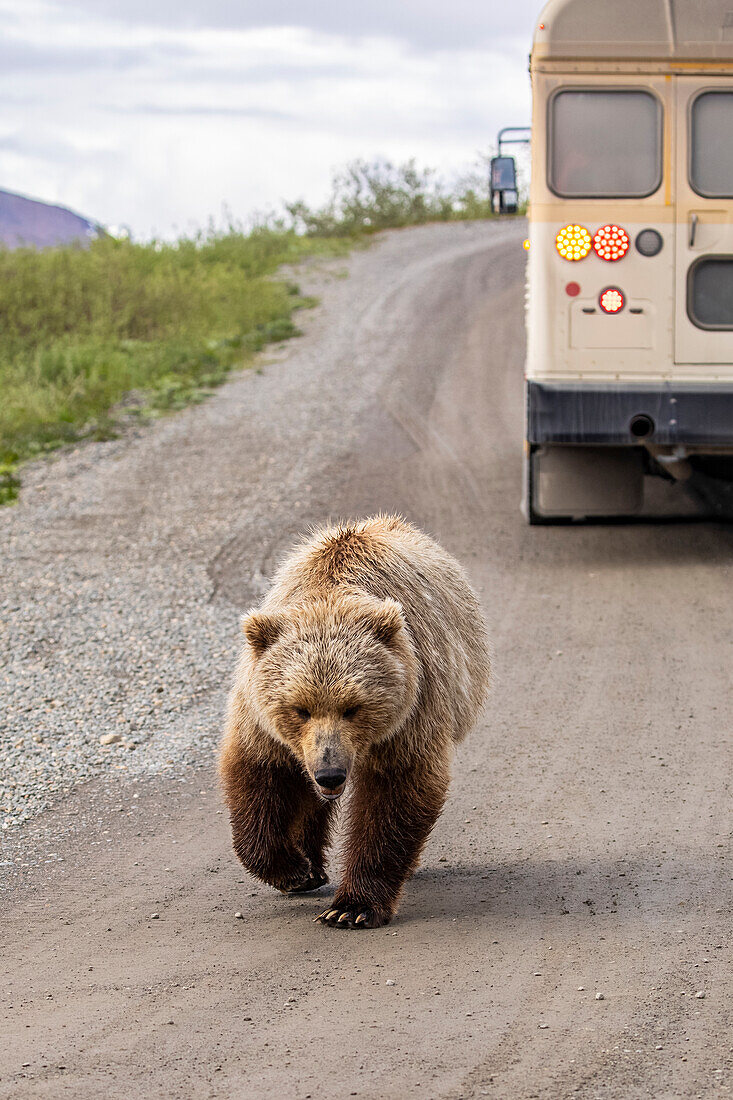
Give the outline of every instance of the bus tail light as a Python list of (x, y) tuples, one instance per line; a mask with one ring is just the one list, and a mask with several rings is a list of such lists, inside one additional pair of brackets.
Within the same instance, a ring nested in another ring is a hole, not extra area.
[(625, 302), (625, 298), (623, 293), (618, 287), (608, 287), (601, 292), (599, 299), (600, 308), (607, 314), (617, 314), (624, 308)]
[(579, 225), (567, 225), (559, 231), (556, 237), (556, 247), (559, 254), (568, 261), (578, 261), (584, 259), (590, 251), (592, 246), (592, 240), (591, 235), (587, 228)]
[(593, 249), (600, 258), (609, 262), (621, 260), (628, 250), (630, 242), (628, 235), (624, 229), (616, 225), (609, 224), (601, 227), (593, 237)]

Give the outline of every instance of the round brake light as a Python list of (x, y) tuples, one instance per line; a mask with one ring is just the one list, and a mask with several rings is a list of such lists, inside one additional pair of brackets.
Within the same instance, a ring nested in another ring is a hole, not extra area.
[(591, 234), (585, 227), (578, 225), (567, 225), (559, 231), (556, 237), (556, 249), (562, 257), (571, 261), (579, 261), (586, 257), (591, 250), (592, 242)]
[(618, 287), (609, 287), (601, 292), (599, 299), (599, 304), (601, 309), (608, 314), (617, 314), (624, 308), (625, 300), (623, 293)]
[(628, 250), (630, 242), (628, 235), (624, 229), (616, 225), (608, 225), (600, 227), (593, 238), (593, 249), (600, 258), (609, 262), (621, 260)]

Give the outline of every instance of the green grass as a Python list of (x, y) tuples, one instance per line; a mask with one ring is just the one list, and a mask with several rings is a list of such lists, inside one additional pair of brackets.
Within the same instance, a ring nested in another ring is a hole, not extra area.
[(296, 311), (314, 303), (300, 296), (297, 287), (273, 276), (280, 266), (314, 254), (342, 254), (374, 230), (433, 221), (489, 216), (488, 197), (481, 175), (467, 178), (449, 190), (430, 172), (407, 165), (356, 162), (335, 178), (330, 201), (317, 210), (298, 202), (287, 208), (290, 219), (244, 231), (234, 226), (170, 243), (141, 243), (105, 237), (84, 248), (0, 250), (0, 504), (16, 499), (19, 489), (18, 467), (29, 458), (84, 438), (112, 438), (125, 418), (157, 416), (203, 398), (224, 380), (232, 368), (246, 365), (267, 343), (283, 341), (299, 333), (293, 318)]
[(347, 243), (309, 241), (291, 230), (260, 228), (246, 234), (236, 230), (169, 244), (140, 244), (105, 237), (87, 248), (0, 251), (0, 504), (15, 499), (19, 490), (17, 466), (32, 456), (84, 438), (111, 439), (120, 420), (129, 415), (156, 416), (200, 399), (225, 379), (232, 367), (245, 365), (267, 343), (285, 340), (298, 333), (292, 314), (313, 303), (299, 295), (297, 286), (270, 277), (280, 265), (313, 253), (346, 251)]

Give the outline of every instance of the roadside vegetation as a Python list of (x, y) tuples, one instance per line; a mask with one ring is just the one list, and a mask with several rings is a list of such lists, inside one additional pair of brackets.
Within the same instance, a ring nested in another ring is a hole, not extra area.
[(301, 296), (296, 286), (276, 276), (277, 268), (308, 256), (339, 254), (382, 228), (491, 216), (484, 173), (474, 173), (448, 188), (433, 172), (406, 165), (356, 162), (335, 178), (331, 198), (321, 209), (300, 202), (286, 206), (286, 215), (246, 229), (233, 225), (169, 243), (101, 237), (86, 248), (0, 250), (0, 504), (15, 499), (19, 489), (18, 466), (41, 453), (84, 438), (112, 439), (124, 418), (157, 416), (203, 398), (225, 379), (231, 368), (245, 366), (267, 343), (282, 341), (299, 333), (293, 315), (313, 303)]
[(483, 163), (451, 185), (446, 184), (433, 169), (419, 169), (413, 160), (397, 167), (385, 161), (369, 162), (359, 160), (352, 163), (334, 177), (330, 199), (323, 207), (313, 209), (302, 202), (285, 205), (296, 229), (312, 237), (353, 237), (387, 228), (402, 227), (438, 221), (472, 220), (491, 216), (488, 188), (488, 163)]

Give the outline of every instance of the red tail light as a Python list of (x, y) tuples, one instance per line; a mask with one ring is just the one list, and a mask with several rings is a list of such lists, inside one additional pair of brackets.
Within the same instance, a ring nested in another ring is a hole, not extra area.
[(606, 225), (597, 230), (593, 238), (593, 249), (600, 258), (606, 261), (613, 262), (620, 260), (628, 250), (630, 242), (628, 235), (624, 229), (616, 225)]
[(625, 300), (623, 293), (618, 287), (607, 287), (601, 294), (599, 298), (599, 304), (601, 309), (608, 314), (617, 314), (624, 308)]

